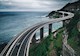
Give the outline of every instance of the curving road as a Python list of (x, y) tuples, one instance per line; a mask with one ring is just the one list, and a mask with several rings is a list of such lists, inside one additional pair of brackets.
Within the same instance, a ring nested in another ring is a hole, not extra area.
[(15, 38), (11, 40), (1, 53), (0, 55), (3, 56), (28, 56), (30, 44), (32, 39), (34, 35), (37, 31), (38, 30), (46, 25), (47, 25), (57, 22), (61, 21), (72, 18), (74, 15), (73, 13), (67, 12), (59, 11), (59, 13), (66, 14), (68, 14), (68, 16), (64, 16), (64, 14), (62, 18), (52, 19), (47, 21), (41, 22), (30, 27), (26, 29), (15, 37)]

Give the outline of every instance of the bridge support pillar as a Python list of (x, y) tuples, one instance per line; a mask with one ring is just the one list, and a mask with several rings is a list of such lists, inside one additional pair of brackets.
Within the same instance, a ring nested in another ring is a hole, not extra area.
[(67, 20), (63, 20), (63, 26), (67, 26), (65, 25), (69, 24), (70, 20), (69, 19)]
[(49, 36), (51, 34), (52, 30), (52, 24), (49, 24)]
[(43, 26), (40, 30), (40, 40), (42, 40), (44, 36), (44, 30)]
[(66, 14), (62, 13), (62, 17), (65, 17), (65, 15)]
[(65, 20), (63, 20), (63, 27), (66, 25)]
[(36, 35), (35, 33), (32, 39), (32, 43), (36, 43)]

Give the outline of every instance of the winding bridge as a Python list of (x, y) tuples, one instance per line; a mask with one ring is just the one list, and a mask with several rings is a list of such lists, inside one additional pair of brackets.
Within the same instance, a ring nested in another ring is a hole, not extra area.
[[(49, 35), (52, 31), (52, 23), (58, 22), (61, 21), (65, 22), (65, 20), (71, 19), (74, 15), (74, 14), (69, 12), (57, 11), (62, 14), (62, 17), (61, 18), (51, 19), (50, 20), (41, 22), (30, 27), (26, 29), (15, 37), (15, 38), (12, 39), (3, 50), (0, 55), (1, 56), (29, 56), (29, 49), (31, 41), (33, 43), (37, 42), (36, 41), (36, 35), (35, 35), (38, 30), (40, 30), (40, 40), (42, 40), (44, 36), (44, 32), (43, 34), (44, 30), (44, 26), (47, 25), (49, 25)], [(67, 14), (67, 16), (64, 15)]]

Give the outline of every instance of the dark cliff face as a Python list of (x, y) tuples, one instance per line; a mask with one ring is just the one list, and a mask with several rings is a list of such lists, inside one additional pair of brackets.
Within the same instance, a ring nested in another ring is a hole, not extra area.
[[(80, 11), (80, 0), (72, 3), (70, 3), (66, 4), (64, 7), (57, 11), (66, 11), (73, 12)], [(46, 16), (48, 17), (52, 16), (55, 12), (53, 11), (51, 12)]]
[[(66, 11), (73, 12), (80, 11), (80, 0), (77, 1), (72, 3), (69, 3), (64, 6), (64, 7), (57, 11)], [(54, 11), (50, 12), (47, 16), (48, 17), (52, 16), (55, 12), (56, 11)]]
[(76, 11), (80, 11), (80, 0), (72, 3), (69, 3), (62, 8), (61, 10), (64, 11), (69, 11), (73, 12)]
[(46, 17), (48, 17), (52, 16), (55, 12), (56, 11), (53, 11), (49, 13)]

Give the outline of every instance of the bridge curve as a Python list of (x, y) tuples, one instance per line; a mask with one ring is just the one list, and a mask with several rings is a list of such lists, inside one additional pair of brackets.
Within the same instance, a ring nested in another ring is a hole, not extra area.
[[(74, 14), (69, 12), (58, 11), (58, 12), (63, 14), (63, 17), (61, 18), (51, 19), (47, 21), (44, 21), (34, 25), (35, 26), (32, 26), (26, 29), (18, 35), (8, 43), (8, 44), (3, 50), (0, 55), (3, 56), (28, 56), (29, 55), (28, 52), (29, 54), (29, 49), (31, 41), (36, 32), (40, 29), (41, 29), (41, 33), (43, 32), (43, 28), (45, 25), (49, 25), (49, 31), (50, 33), (52, 29), (51, 25), (52, 27), (52, 23), (53, 23), (66, 20), (71, 18), (74, 17)], [(64, 16), (64, 14), (69, 14), (66, 16)], [(44, 34), (40, 34), (42, 35)]]

